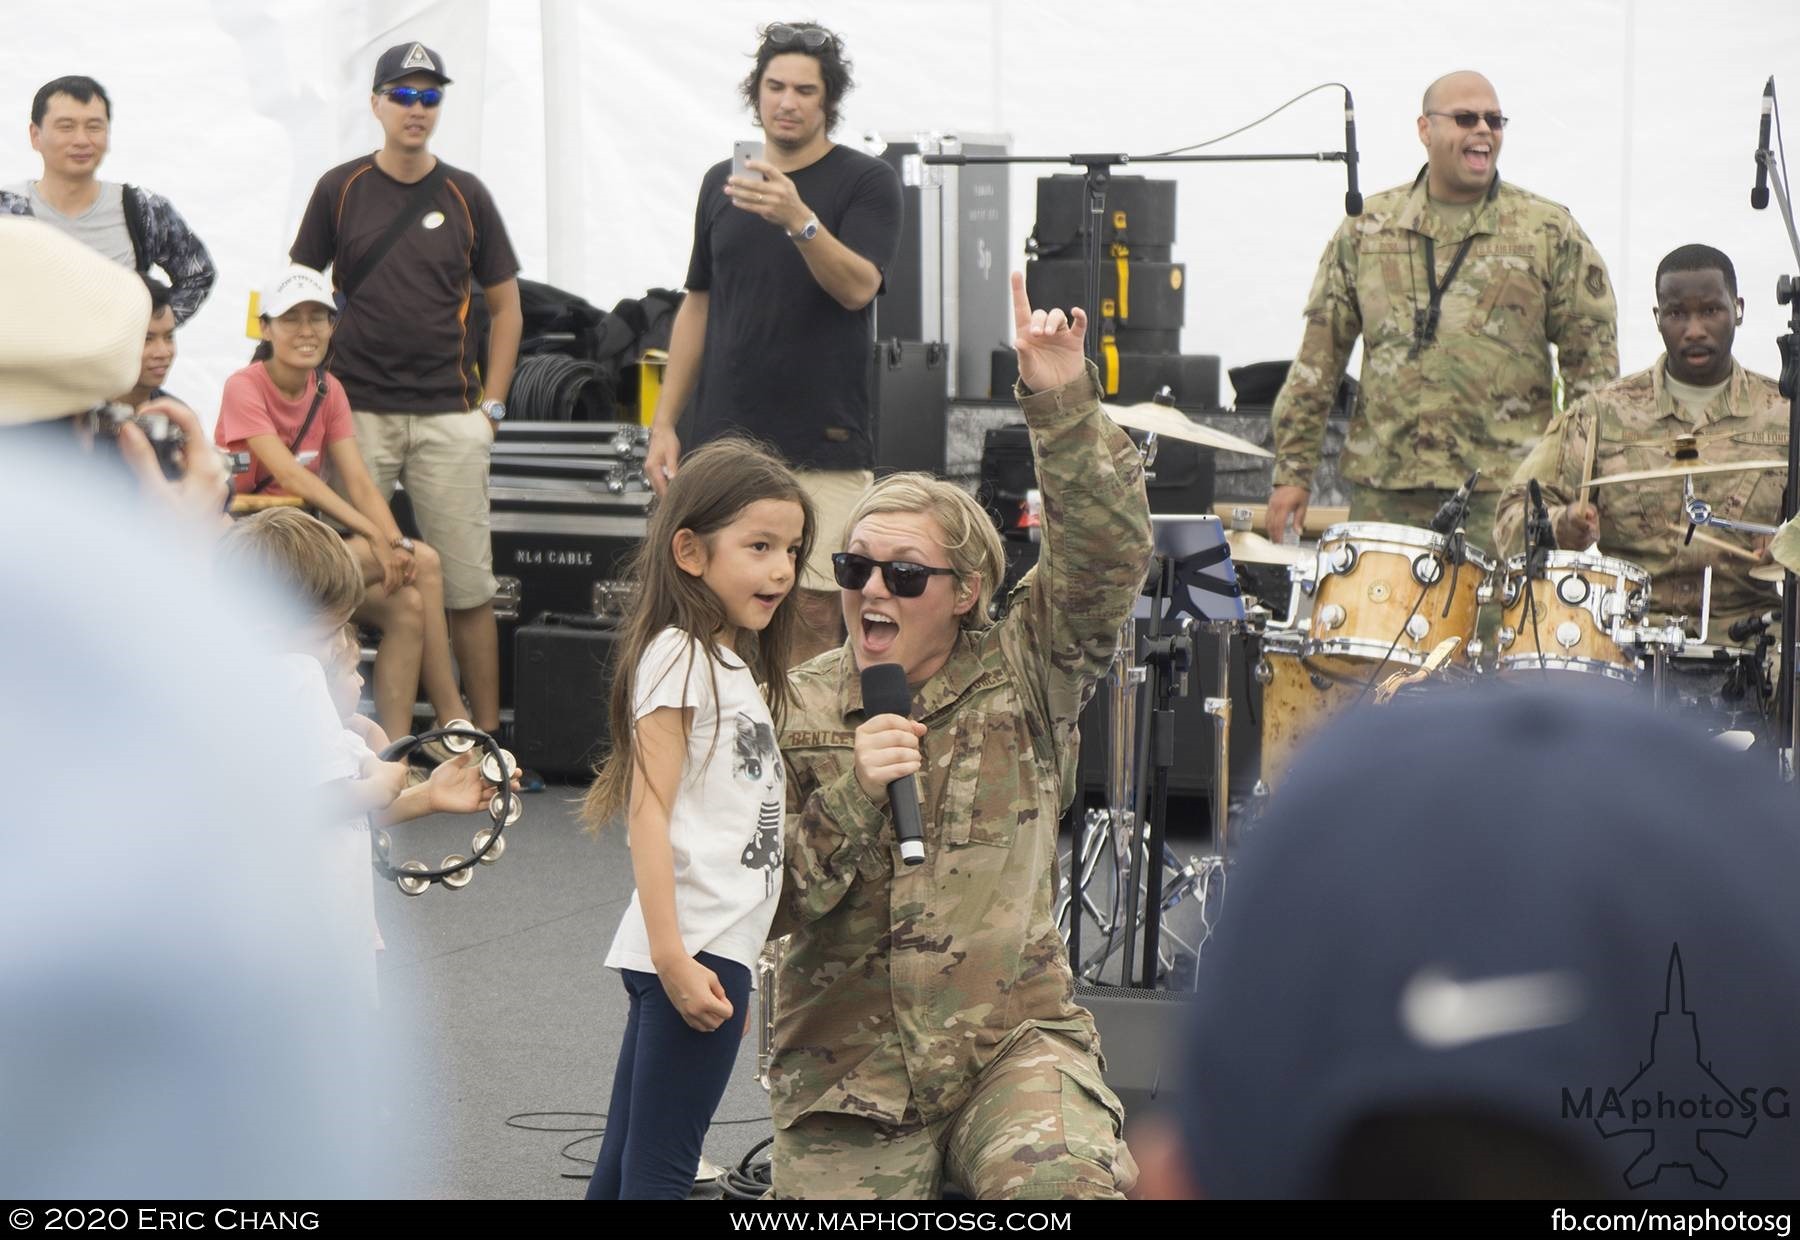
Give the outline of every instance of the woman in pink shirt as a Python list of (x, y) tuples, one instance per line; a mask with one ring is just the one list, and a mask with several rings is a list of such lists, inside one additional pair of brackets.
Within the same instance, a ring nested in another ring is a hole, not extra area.
[[(355, 618), (380, 628), (382, 635), (374, 669), (376, 715), (384, 731), (396, 737), (413, 733), (413, 705), (421, 680), (440, 724), (466, 715), (451, 662), (439, 556), (429, 545), (404, 538), (359, 454), (346, 392), (324, 366), (336, 315), (330, 284), (321, 273), (291, 265), (263, 293), (261, 303), (262, 346), (253, 362), (227, 379), (214, 440), (229, 451), (249, 450), (253, 468), (235, 479), (239, 493), (294, 496), (345, 531), (346, 543), (363, 571), (367, 593)], [(336, 489), (322, 475), (328, 464)]]

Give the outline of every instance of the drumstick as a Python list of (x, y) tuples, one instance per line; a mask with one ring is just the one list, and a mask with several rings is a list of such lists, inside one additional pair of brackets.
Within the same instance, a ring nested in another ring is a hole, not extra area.
[(1579, 505), (1585, 506), (1589, 503), (1590, 489), (1589, 484), (1593, 477), (1596, 462), (1599, 428), (1599, 418), (1596, 410), (1589, 431), (1581, 484), (1576, 500)]
[[(1763, 561), (1760, 553), (1742, 548), (1696, 529), (1692, 534), (1692, 538), (1710, 545), (1744, 559), (1759, 563)], [(1669, 528), (1675, 532), (1685, 532), (1688, 528), (1684, 523), (1671, 523)]]

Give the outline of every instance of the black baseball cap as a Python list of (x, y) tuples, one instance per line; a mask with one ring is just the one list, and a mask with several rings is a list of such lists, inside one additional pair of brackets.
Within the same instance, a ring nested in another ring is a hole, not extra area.
[(1800, 1182), (1800, 903), (1794, 891), (1800, 856), (1792, 789), (1780, 788), (1773, 763), (1726, 752), (1688, 719), (1622, 701), (1521, 690), (1461, 694), (1367, 709), (1318, 737), (1244, 844), (1213, 936), (1200, 960), (1200, 988), (1184, 1061), (1186, 1139), (1194, 1185), (1210, 1197), (1302, 1197), (1342, 1193), (1342, 1160), (1364, 1144), (1369, 1122), (1422, 1123), (1444, 1110), (1531, 1132), (1617, 1197), (1792, 1196)]
[(448, 84), (452, 81), (446, 74), (442, 57), (435, 51), (418, 42), (408, 42), (389, 48), (381, 55), (376, 65), (372, 89), (378, 89), (385, 84), (415, 73), (421, 73), (433, 76), (442, 84)]

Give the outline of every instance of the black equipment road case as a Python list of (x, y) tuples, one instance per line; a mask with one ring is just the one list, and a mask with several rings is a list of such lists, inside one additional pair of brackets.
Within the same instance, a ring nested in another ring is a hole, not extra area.
[[(1144, 261), (1134, 258), (1122, 261), (1103, 260), (1100, 267), (1100, 317), (1110, 318), (1115, 328), (1178, 330), (1183, 326), (1185, 311), (1185, 264)], [(1079, 306), (1094, 314), (1094, 308), (1087, 306), (1087, 268), (1080, 259), (1032, 259), (1026, 265), (1027, 292), (1033, 308), (1068, 308)], [(1114, 308), (1107, 314), (1108, 302)]]
[(897, 169), (902, 184), (903, 214), (899, 248), (885, 275), (885, 289), (876, 301), (876, 334), (879, 338), (941, 342), (948, 353), (948, 391), (977, 398), (987, 391), (988, 350), (1012, 336), (1009, 278), (1009, 168), (1004, 165), (926, 165), (926, 154), (1005, 155), (1011, 139), (1004, 134), (887, 132), (866, 135), (872, 150)]
[(591, 616), (550, 613), (518, 628), (513, 641), (515, 691), (512, 751), (523, 766), (542, 772), (575, 776), (588, 776), (610, 741), (609, 705), (618, 630), (610, 621)]
[[(1153, 180), (1137, 175), (1112, 175), (1106, 186), (1106, 207), (1100, 239), (1103, 262), (1112, 258), (1112, 245), (1124, 245), (1132, 258), (1168, 262), (1176, 236), (1177, 182), (1165, 179)], [(1027, 251), (1040, 258), (1084, 259), (1083, 242), (1089, 217), (1085, 179), (1083, 174), (1059, 174), (1037, 179), (1035, 227)]]
[(610, 496), (611, 508), (573, 493), (551, 491), (551, 499), (533, 507), (512, 499), (504, 509), (497, 499), (490, 517), (494, 571), (501, 585), (496, 613), (501, 628), (500, 659), (502, 706), (516, 706), (513, 629), (545, 613), (585, 615), (616, 612), (623, 608), (630, 561), (642, 544), (647, 526), (643, 503), (620, 504)]
[(942, 475), (946, 469), (948, 410), (948, 352), (941, 343), (881, 339), (874, 345), (872, 395), (876, 473), (883, 476), (894, 472), (916, 470)]

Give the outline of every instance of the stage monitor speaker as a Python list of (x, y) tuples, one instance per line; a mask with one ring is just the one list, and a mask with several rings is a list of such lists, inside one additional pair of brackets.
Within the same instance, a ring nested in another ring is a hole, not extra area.
[(1104, 1078), (1124, 1105), (1128, 1122), (1133, 1114), (1157, 1106), (1166, 1106), (1177, 1091), (1178, 1057), (1186, 1043), (1186, 1025), (1191, 1018), (1193, 997), (1191, 992), (1076, 985), (1075, 1002), (1092, 1013), (1101, 1038), (1101, 1049), (1106, 1062)]

